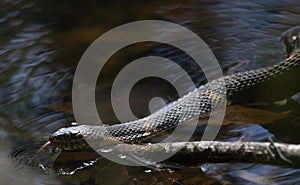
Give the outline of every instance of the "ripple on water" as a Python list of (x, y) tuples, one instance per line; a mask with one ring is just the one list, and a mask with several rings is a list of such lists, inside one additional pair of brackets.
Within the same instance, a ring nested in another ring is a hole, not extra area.
[(31, 167), (29, 168), (35, 169), (39, 168), (42, 170), (46, 170), (44, 169), (39, 167), (42, 167), (41, 166), (46, 168), (52, 166), (57, 156), (56, 156), (52, 154), (51, 156), (52, 151), (51, 147), (46, 148), (42, 151), (38, 153), (37, 152), (39, 149), (43, 144), (42, 142), (30, 142), (32, 143), (24, 144), (19, 146), (15, 149), (13, 151), (10, 155), (9, 159), (15, 161), (16, 168), (20, 168), (27, 167), (25, 168)]
[[(37, 184), (50, 185), (61, 184), (59, 180), (54, 175), (49, 173), (44, 169), (38, 168), (39, 164), (50, 164), (51, 156), (49, 156), (49, 152), (44, 151), (44, 152), (38, 155), (34, 153), (39, 146), (39, 142), (33, 142), (29, 144), (17, 147), (13, 152), (10, 152), (13, 148), (11, 143), (5, 140), (1, 140), (0, 151), (0, 184), (9, 184), (13, 185), (20, 184), (26, 184), (39, 185)], [(45, 173), (49, 174), (47, 176), (43, 175)]]

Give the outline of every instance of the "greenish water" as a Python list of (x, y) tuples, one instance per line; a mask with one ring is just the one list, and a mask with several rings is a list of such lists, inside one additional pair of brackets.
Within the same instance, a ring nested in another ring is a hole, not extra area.
[[(270, 65), (284, 59), (286, 55), (284, 47), (280, 40), (280, 35), (289, 28), (300, 25), (300, 2), (296, 0), (241, 1), (205, 0), (149, 2), (139, 1), (68, 1), (2, 0), (0, 4), (0, 119), (1, 156), (0, 179), (1, 184), (20, 184), (21, 182), (29, 184), (202, 184), (257, 184), (261, 183), (290, 184), (299, 183), (300, 170), (274, 166), (251, 164), (206, 164), (193, 167), (171, 167), (160, 172), (151, 169), (127, 167), (111, 163), (103, 159), (92, 162), (96, 155), (91, 153), (75, 154), (65, 153), (59, 156), (52, 154), (50, 148), (37, 155), (35, 153), (51, 133), (59, 128), (67, 126), (74, 120), (71, 101), (71, 91), (74, 72), (81, 56), (87, 47), (102, 34), (119, 25), (133, 21), (149, 19), (164, 20), (180, 24), (198, 34), (209, 46), (216, 56), (222, 68), (226, 69), (233, 64), (249, 63), (232, 69), (230, 73), (258, 68)], [(131, 46), (121, 51), (110, 59), (110, 64), (102, 75), (104, 81), (99, 81), (96, 93), (96, 100), (100, 116), (106, 122), (118, 122), (110, 103), (110, 86), (115, 76), (121, 68), (134, 59), (144, 56), (155, 55), (169, 58), (186, 67), (191, 77), (200, 85), (206, 81), (203, 73), (191, 62), (187, 56), (170, 47), (149, 43)], [(226, 140), (236, 140), (241, 136), (246, 136), (246, 140), (262, 141), (271, 135), (284, 142), (299, 143), (299, 110), (297, 104), (277, 109), (275, 114), (287, 111), (293, 111), (288, 116), (260, 126), (259, 120), (249, 119), (244, 123), (225, 127), (219, 139)], [(148, 101), (154, 94), (161, 96), (169, 103), (179, 97), (175, 91), (166, 84), (155, 79), (135, 89), (131, 107), (138, 118), (149, 114)], [(76, 163), (70, 159), (77, 160), (76, 155), (86, 156), (85, 165), (79, 157)], [(258, 175), (256, 179), (251, 179), (249, 173)], [(73, 172), (76, 168), (74, 175), (69, 175), (65, 172)], [(263, 175), (265, 179), (258, 178)]]

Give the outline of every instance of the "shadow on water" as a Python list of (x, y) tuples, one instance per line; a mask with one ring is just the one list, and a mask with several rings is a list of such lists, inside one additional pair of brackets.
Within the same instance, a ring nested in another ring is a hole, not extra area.
[[(91, 42), (107, 31), (119, 25), (133, 21), (148, 19), (166, 20), (185, 26), (200, 36), (210, 47), (224, 70), (230, 68), (229, 73), (264, 67), (284, 59), (286, 55), (285, 50), (280, 40), (280, 36), (283, 31), (300, 24), (299, 1), (295, 0), (245, 2), (241, 1), (227, 1), (219, 0), (212, 2), (208, 0), (199, 1), (193, 0), (186, 2), (181, 1), (147, 2), (138, 1), (133, 4), (129, 1), (68, 1), (4, 0), (0, 5), (0, 62), (0, 120), (1, 154), (0, 180), (1, 184), (154, 184), (294, 184), (300, 181), (299, 169), (289, 169), (284, 167), (252, 164), (202, 164), (192, 167), (181, 165), (170, 166), (160, 169), (153, 169), (122, 166), (105, 160), (94, 153), (89, 151), (80, 154), (64, 152), (59, 156), (49, 147), (37, 155), (36, 152), (52, 132), (62, 127), (69, 126), (74, 119), (72, 110), (71, 97), (72, 78), (80, 57)], [(299, 110), (295, 102), (277, 110), (258, 110), (237, 108), (232, 110), (232, 115), (218, 136), (218, 140), (233, 141), (242, 137), (247, 140), (263, 141), (269, 136), (274, 135), (279, 141), (299, 143)], [(111, 58), (102, 75), (96, 90), (96, 101), (100, 116), (106, 122), (118, 122), (110, 103), (110, 87), (115, 75), (119, 72), (121, 68), (136, 58), (153, 55), (169, 58), (184, 67), (198, 86), (206, 82), (205, 76), (185, 54), (171, 47), (154, 43), (143, 43), (124, 48)], [(166, 102), (171, 102), (179, 97), (169, 83), (155, 79), (148, 79), (134, 89), (131, 105), (136, 117), (142, 117), (150, 113), (148, 102), (154, 95), (162, 97)], [(162, 66), (162, 69), (172, 71), (172, 66)], [(185, 77), (176, 73), (175, 78), (181, 80)], [(203, 128), (199, 127), (196, 133), (201, 135)], [(186, 86), (187, 93), (192, 88)]]

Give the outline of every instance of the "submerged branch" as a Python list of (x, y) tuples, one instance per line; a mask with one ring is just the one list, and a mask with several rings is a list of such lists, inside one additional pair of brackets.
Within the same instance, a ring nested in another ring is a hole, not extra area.
[(175, 154), (166, 161), (170, 162), (193, 165), (209, 162), (217, 163), (222, 162), (231, 162), (254, 163), (260, 163), (300, 167), (300, 145), (268, 142), (244, 142), (240, 141), (234, 142), (208, 141), (198, 141), (196, 142), (184, 142), (166, 143), (162, 143), (143, 145), (131, 145), (119, 144), (113, 148), (113, 153), (119, 153), (130, 156), (138, 154), (140, 156), (156, 156), (162, 154), (175, 152)]

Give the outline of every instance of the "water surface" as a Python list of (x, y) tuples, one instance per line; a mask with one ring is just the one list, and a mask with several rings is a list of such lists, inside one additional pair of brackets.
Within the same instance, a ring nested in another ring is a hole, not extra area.
[[(151, 19), (171, 21), (190, 29), (201, 37), (213, 51), (225, 73), (231, 73), (273, 65), (286, 57), (285, 49), (279, 38), (282, 32), (292, 27), (300, 25), (300, 4), (298, 0), (241, 1), (205, 0), (150, 2), (115, 1), (111, 2), (93, 1), (67, 1), (3, 0), (0, 5), (0, 62), (0, 111), (1, 163), (0, 174), (2, 183), (20, 184), (26, 182), (33, 184), (196, 184), (262, 184), (266, 183), (285, 184), (294, 184), (299, 182), (299, 169), (292, 169), (276, 166), (252, 164), (205, 164), (194, 167), (170, 167), (159, 172), (152, 169), (126, 167), (109, 162), (101, 158), (95, 161), (95, 154), (85, 153), (86, 163), (69, 161), (77, 156), (68, 153), (58, 156), (50, 148), (37, 155), (36, 151), (47, 139), (49, 134), (61, 127), (69, 126), (74, 119), (71, 102), (71, 89), (74, 72), (81, 56), (90, 43), (102, 34), (119, 25), (133, 21)], [(96, 100), (100, 116), (106, 122), (113, 123), (118, 121), (110, 104), (110, 85), (118, 71), (132, 60), (143, 56), (156, 55), (174, 60), (185, 67), (198, 86), (206, 82), (205, 76), (186, 55), (173, 48), (153, 43), (146, 43), (131, 46), (120, 51), (110, 59), (109, 64), (101, 75), (103, 80), (98, 82)], [(237, 121), (224, 129), (219, 139), (231, 141), (245, 135), (247, 140), (264, 141), (267, 137), (274, 135), (279, 141), (299, 143), (299, 109), (294, 106), (281, 108), (274, 114), (292, 110), (292, 114), (271, 121), (262, 125), (253, 112), (249, 119)], [(178, 95), (167, 83), (154, 79), (133, 90), (135, 97), (131, 106), (136, 117), (142, 117), (150, 113), (148, 102), (151, 97), (160, 95), (167, 103), (177, 99)], [(245, 63), (227, 71), (228, 66)], [(255, 178), (248, 174), (257, 174)], [(178, 74), (178, 79), (183, 75)]]

